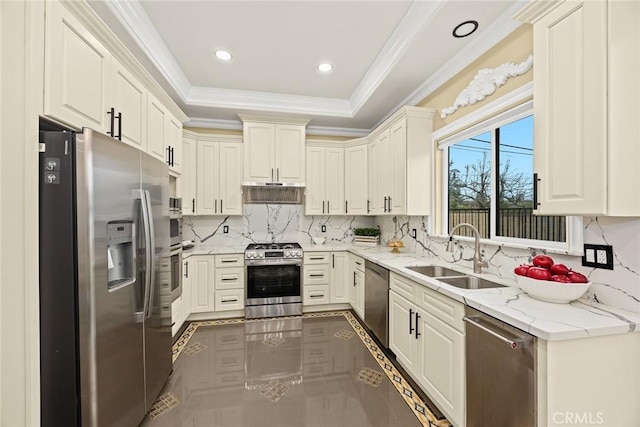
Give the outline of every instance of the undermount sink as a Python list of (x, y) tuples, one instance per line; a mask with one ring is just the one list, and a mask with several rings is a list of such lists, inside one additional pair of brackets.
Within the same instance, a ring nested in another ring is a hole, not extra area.
[(495, 282), (472, 276), (461, 276), (459, 277), (447, 277), (439, 278), (438, 280), (453, 286), (464, 289), (484, 289), (502, 287), (506, 286)]
[(432, 278), (440, 277), (455, 276), (460, 276), (464, 274), (460, 272), (443, 267), (437, 266), (415, 266), (413, 267), (407, 267), (408, 269)]

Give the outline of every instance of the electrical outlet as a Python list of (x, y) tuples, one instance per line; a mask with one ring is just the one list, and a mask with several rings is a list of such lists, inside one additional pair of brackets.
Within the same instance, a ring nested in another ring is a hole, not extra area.
[(413, 228), (411, 234), (414, 239), (418, 238), (417, 237), (417, 229)]
[(584, 254), (582, 258), (582, 265), (595, 268), (599, 268), (613, 270), (613, 251), (612, 246), (606, 245), (584, 244)]
[(324, 232), (322, 233), (326, 232), (326, 225), (321, 225), (321, 232)]
[(226, 234), (229, 232), (229, 226), (225, 225), (224, 227), (223, 225), (223, 233)]

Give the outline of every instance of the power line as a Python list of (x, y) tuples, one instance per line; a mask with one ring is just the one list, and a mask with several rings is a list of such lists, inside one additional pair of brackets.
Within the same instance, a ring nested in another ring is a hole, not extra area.
[[(500, 146), (508, 147), (518, 149), (529, 151), (533, 151), (533, 149), (531, 148), (522, 147), (518, 146), (501, 143), (500, 142)], [(484, 140), (477, 138), (468, 138), (468, 140), (491, 144), (491, 141)]]

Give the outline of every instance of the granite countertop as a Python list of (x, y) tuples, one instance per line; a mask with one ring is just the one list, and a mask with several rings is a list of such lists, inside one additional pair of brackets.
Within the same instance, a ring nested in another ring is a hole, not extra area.
[[(547, 341), (555, 341), (640, 331), (640, 314), (585, 300), (578, 300), (568, 304), (557, 304), (540, 301), (530, 297), (517, 287), (514, 279), (484, 274), (478, 276), (503, 284), (507, 287), (475, 290), (468, 290), (455, 287), (408, 269), (405, 267), (423, 265), (438, 265), (455, 269), (465, 274), (475, 275), (470, 268), (465, 268), (459, 265), (452, 265), (410, 253), (392, 254), (389, 248), (378, 246), (372, 247), (330, 242), (322, 245), (302, 244), (304, 252), (341, 251), (348, 251), (380, 265), (417, 283), (483, 312)], [(207, 255), (243, 253), (246, 245), (241, 246), (198, 246), (184, 252), (185, 255)]]

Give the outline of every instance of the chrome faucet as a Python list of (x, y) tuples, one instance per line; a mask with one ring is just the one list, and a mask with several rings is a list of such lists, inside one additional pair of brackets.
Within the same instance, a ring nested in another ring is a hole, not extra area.
[(475, 249), (473, 259), (473, 273), (481, 273), (482, 267), (488, 267), (488, 262), (482, 260), (482, 256), (480, 252), (480, 237), (479, 232), (476, 227), (468, 223), (460, 223), (454, 227), (451, 231), (449, 235), (449, 240), (446, 247), (446, 251), (453, 253), (453, 234), (459, 227), (465, 226), (471, 228), (474, 234), (475, 238)]

